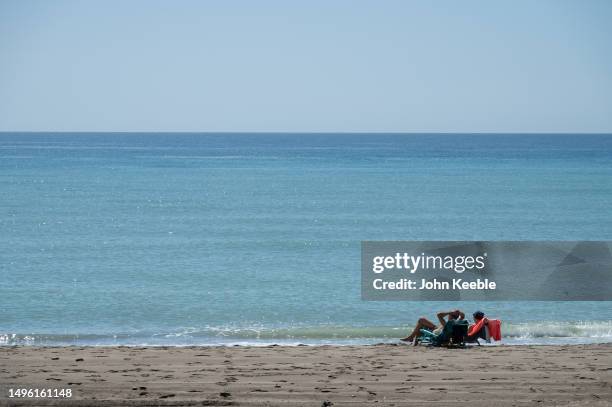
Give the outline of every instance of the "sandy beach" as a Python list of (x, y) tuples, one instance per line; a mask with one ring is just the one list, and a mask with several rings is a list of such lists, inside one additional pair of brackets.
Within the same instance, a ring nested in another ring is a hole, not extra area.
[[(303, 406), (380, 405), (396, 406), (429, 405), (510, 406), (539, 405), (603, 406), (612, 404), (612, 344), (597, 345), (472, 347), (467, 349), (440, 349), (402, 345), (291, 347), (167, 347), (145, 348), (119, 347), (74, 347), (58, 348), (8, 347), (0, 348), (0, 405), (190, 405)], [(44, 389), (71, 389), (73, 396), (69, 399), (17, 399), (8, 397), (10, 388)]]

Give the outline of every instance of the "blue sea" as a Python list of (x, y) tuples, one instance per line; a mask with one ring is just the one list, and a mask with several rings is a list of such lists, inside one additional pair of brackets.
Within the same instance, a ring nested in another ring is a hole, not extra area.
[(612, 135), (418, 134), (304, 134), (0, 133), (0, 344), (73, 345), (365, 344), (397, 341), (420, 315), (435, 319), (436, 311), (459, 307), (469, 314), (478, 309), (502, 320), (503, 344), (612, 342), (612, 302), (493, 302), (452, 304), (432, 302), (365, 302), (360, 295), (360, 241), (365, 240), (612, 240)]

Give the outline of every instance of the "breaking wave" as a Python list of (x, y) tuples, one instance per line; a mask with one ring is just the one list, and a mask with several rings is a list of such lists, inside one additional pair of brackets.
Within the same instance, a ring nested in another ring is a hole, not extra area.
[[(247, 327), (207, 327), (203, 329), (189, 328), (179, 330), (175, 332), (153, 333), (141, 332), (113, 334), (30, 334), (8, 333), (0, 334), (0, 345), (8, 346), (15, 345), (57, 346), (76, 345), (108, 345), (112, 346), (127, 345), (135, 346), (142, 345), (165, 346), (216, 345), (229, 345), (308, 344), (312, 345), (325, 344), (369, 344), (381, 342), (394, 342), (408, 332), (407, 327), (353, 327), (324, 325), (322, 326), (264, 327), (259, 326)], [(572, 322), (540, 321), (541, 322), (507, 323), (502, 324), (503, 344), (548, 344), (599, 343), (612, 342), (612, 321), (576, 321)]]

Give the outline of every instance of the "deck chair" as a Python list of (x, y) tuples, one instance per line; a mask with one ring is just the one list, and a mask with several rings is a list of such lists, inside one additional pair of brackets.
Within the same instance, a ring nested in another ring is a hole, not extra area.
[(497, 341), (501, 341), (501, 321), (496, 319), (491, 319), (485, 318), (479, 330), (471, 333), (471, 335), (466, 336), (466, 343), (475, 343), (481, 346), (480, 341), (481, 339), (488, 343), (492, 343), (492, 340)]
[(449, 320), (445, 325), (441, 333), (437, 335), (431, 331), (424, 329), (420, 329), (420, 335), (415, 340), (415, 345), (420, 343), (435, 346), (460, 347), (464, 346), (467, 335), (468, 327), (468, 322), (465, 320)]

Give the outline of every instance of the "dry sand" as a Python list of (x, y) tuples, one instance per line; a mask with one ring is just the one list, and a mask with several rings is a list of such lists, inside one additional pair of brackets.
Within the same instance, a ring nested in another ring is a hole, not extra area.
[[(600, 345), (474, 347), (467, 349), (439, 349), (402, 345), (291, 347), (192, 347), (188, 348), (72, 347), (60, 348), (0, 347), (0, 405), (182, 405), (311, 406), (333, 405), (436, 406), (508, 406), (541, 405), (601, 406), (612, 405), (612, 344)], [(16, 400), (8, 398), (8, 388), (71, 388), (74, 395), (71, 400), (43, 399)]]

